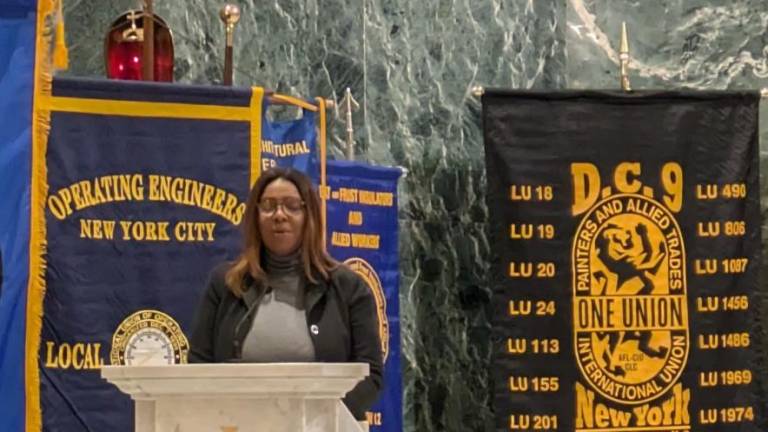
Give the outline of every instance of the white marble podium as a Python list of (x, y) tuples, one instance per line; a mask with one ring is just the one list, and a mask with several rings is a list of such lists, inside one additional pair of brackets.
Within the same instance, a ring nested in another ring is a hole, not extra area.
[(340, 399), (369, 373), (369, 365), (360, 363), (294, 363), (242, 364), (200, 364), (161, 366), (104, 366), (101, 371), (102, 377), (130, 396), (135, 402), (135, 431), (140, 432), (356, 432), (366, 431), (365, 425), (357, 422)]

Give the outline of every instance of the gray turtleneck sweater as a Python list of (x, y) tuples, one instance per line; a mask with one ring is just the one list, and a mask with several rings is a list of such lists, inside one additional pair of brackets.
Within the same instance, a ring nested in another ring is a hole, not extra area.
[(250, 330), (243, 341), (242, 360), (253, 362), (311, 362), (315, 360), (314, 347), (309, 335), (304, 306), (305, 282), (302, 273), (299, 250), (295, 254), (285, 257), (277, 257), (267, 253), (266, 258), (266, 267), (268, 291), (259, 305)]

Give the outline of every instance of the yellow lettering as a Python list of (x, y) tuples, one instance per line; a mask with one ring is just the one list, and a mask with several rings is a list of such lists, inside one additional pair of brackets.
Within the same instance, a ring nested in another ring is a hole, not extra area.
[(45, 367), (50, 368), (59, 368), (57, 357), (55, 357), (53, 352), (54, 348), (54, 342), (50, 341), (46, 342), (47, 351), (46, 358), (46, 362)]
[(93, 346), (92, 354), (93, 362), (93, 368), (100, 368), (104, 366), (104, 364), (101, 355), (100, 356), (101, 350), (101, 343), (94, 343)]
[(159, 187), (160, 180), (158, 175), (154, 174), (149, 174), (149, 188), (148, 199), (151, 201), (156, 201), (160, 200)]
[(131, 190), (131, 186), (130, 177), (125, 175), (120, 175), (116, 177), (118, 177), (119, 183), (120, 189), (119, 187), (120, 193), (124, 196), (126, 200), (132, 200)]
[(267, 158), (263, 158), (265, 159), (262, 159), (262, 170), (267, 170), (275, 166), (276, 166), (276, 161), (272, 159)]
[(214, 234), (213, 236), (216, 223), (204, 223), (203, 225), (205, 229), (207, 240), (208, 241), (213, 241), (214, 239)]
[(58, 354), (60, 367), (63, 369), (69, 368), (71, 364), (71, 348), (69, 344), (61, 344), (59, 348)]
[[(140, 241), (169, 241), (170, 239), (167, 232), (169, 223), (161, 221), (120, 221), (120, 226), (123, 234), (121, 239), (127, 241), (131, 240)], [(114, 222), (111, 222), (113, 226), (109, 229), (114, 231)]]
[(600, 187), (600, 179), (598, 169), (594, 164), (588, 163), (571, 163), (571, 170), (573, 184), (574, 196), (572, 208), (572, 213), (574, 216), (582, 213), (589, 209), (598, 199)]
[(48, 201), (48, 205), (49, 209), (54, 216), (55, 217), (60, 220), (64, 220), (71, 210), (69, 212), (62, 201), (59, 197), (55, 195), (50, 195)]
[[(223, 217), (235, 224), (239, 224), (244, 214), (246, 204), (240, 202), (236, 196), (222, 189), (192, 179), (154, 174), (147, 174), (145, 191), (145, 178), (140, 174), (122, 174), (98, 177), (91, 180), (82, 180), (61, 189), (47, 198), (47, 206), (53, 216), (60, 220), (64, 220), (75, 211), (95, 205), (128, 200), (142, 201), (146, 198), (151, 201), (162, 201), (194, 206), (204, 209)], [(93, 225), (90, 221), (81, 224), (81, 238), (100, 238), (97, 230), (108, 227)], [(150, 239), (160, 238), (160, 231), (149, 231), (142, 234)], [(137, 233), (146, 227), (139, 227)]]
[(84, 204), (84, 207), (88, 207), (92, 205), (93, 200), (91, 197), (91, 188), (89, 182), (86, 180), (82, 180), (84, 181), (79, 182), (80, 187), (82, 192)]
[(107, 201), (110, 202), (114, 200), (112, 193), (111, 187), (112, 183), (112, 177), (110, 176), (106, 176), (98, 179), (99, 182), (102, 183), (101, 185), (104, 190), (104, 191), (107, 196)]
[(94, 368), (93, 353), (92, 344), (87, 344), (85, 345), (86, 349), (84, 356), (84, 360), (82, 365), (82, 369), (89, 370)]
[(163, 241), (170, 241), (170, 238), (167, 231), (168, 230), (169, 222), (157, 222), (158, 232), (158, 240)]
[(352, 203), (357, 203), (358, 191), (357, 189), (344, 188), (340, 188), (338, 192), (339, 200), (343, 202)]
[(336, 232), (332, 232), (331, 241), (332, 245), (340, 247), (349, 247), (351, 244), (351, 237), (349, 233)]
[(361, 234), (355, 233), (351, 234), (352, 246), (357, 248), (372, 249), (379, 249), (380, 241), (380, 236), (371, 234)]
[(576, 389), (576, 428), (590, 428), (594, 427), (593, 409), (594, 403), (594, 392), (585, 389), (578, 381), (575, 385)]
[(217, 188), (215, 194), (213, 201), (212, 211), (217, 214), (222, 215), (224, 206), (224, 198), (226, 194), (224, 190)]
[(54, 216), (61, 220), (73, 213), (72, 204), (75, 210), (79, 210), (96, 205), (114, 201), (133, 200), (144, 200), (143, 177), (139, 174), (125, 174), (99, 177), (89, 180), (81, 180), (50, 195), (48, 199), (48, 206)]
[(246, 207), (245, 203), (241, 203), (237, 208), (234, 217), (231, 221), (236, 225), (238, 225), (241, 221), (246, 209)]
[(72, 201), (72, 196), (69, 190), (68, 189), (64, 189), (58, 192), (67, 210), (66, 213), (67, 217), (68, 216), (73, 213), (73, 211), (71, 207)]
[(171, 201), (171, 178), (167, 176), (160, 176), (160, 195), (159, 199), (163, 201)]
[(383, 424), (382, 417), (382, 413), (380, 412), (367, 412), (365, 413), (366, 417), (366, 420), (370, 426), (380, 426)]
[(635, 178), (641, 174), (641, 167), (639, 163), (635, 162), (622, 162), (616, 168), (614, 174), (614, 181), (617, 188), (620, 192), (627, 193), (634, 193), (640, 190), (642, 183), (633, 178), (630, 181), (629, 174), (633, 174)]
[(79, 370), (83, 369), (83, 358), (85, 351), (85, 345), (82, 343), (78, 343), (74, 345), (72, 353), (72, 365), (74, 369)]
[(679, 212), (683, 203), (683, 171), (681, 166), (675, 162), (670, 162), (663, 165), (661, 176), (662, 183), (666, 193), (662, 198), (666, 206), (673, 212)]
[(393, 206), (393, 194), (385, 192), (378, 192), (362, 190), (359, 190), (359, 201), (361, 204), (377, 206)]
[(185, 225), (183, 222), (180, 222), (175, 225), (174, 232), (175, 237), (177, 241), (184, 241), (186, 240), (186, 236)]
[(193, 182), (190, 193), (190, 200), (192, 204), (198, 207), (201, 207), (204, 184), (200, 182)]
[(190, 179), (184, 179), (183, 199), (182, 203), (186, 205), (194, 205), (194, 201), (191, 200), (191, 189), (193, 185), (200, 182)]
[(175, 203), (183, 204), (183, 198), (184, 178), (173, 178), (171, 181), (170, 191), (171, 193), (171, 201)]
[(80, 186), (79, 184), (74, 184), (69, 187), (75, 204), (75, 210), (79, 210), (85, 207), (85, 203), (81, 195)]
[(227, 200), (222, 212), (224, 217), (232, 222), (234, 219), (234, 212), (237, 205), (237, 198), (231, 194), (227, 194)]
[(348, 224), (354, 226), (361, 226), (363, 223), (363, 216), (362, 212), (358, 211), (350, 211), (348, 214)]
[(147, 222), (149, 223), (146, 223), (146, 240), (157, 240), (156, 224), (151, 222)]
[(114, 229), (116, 224), (115, 221), (105, 220), (81, 219), (80, 222), (80, 238), (97, 239), (114, 239)]
[(122, 240), (127, 240), (125, 241), (131, 240), (131, 238), (129, 234), (130, 227), (132, 222), (130, 221), (120, 221), (120, 225), (123, 233)]
[(141, 175), (134, 175), (130, 177), (131, 183), (131, 187), (130, 189), (133, 200), (141, 201), (144, 200), (144, 196), (143, 179)]
[(210, 242), (214, 240), (215, 223), (214, 223), (179, 221), (174, 228), (174, 235), (177, 241), (186, 242), (191, 242), (198, 241), (196, 242), (206, 241)]
[(101, 343), (74, 343), (76, 344), (63, 343), (57, 346), (54, 341), (46, 341), (46, 358), (45, 367), (55, 369), (64, 369), (87, 370), (98, 369), (104, 366), (103, 360), (101, 358)]
[(210, 211), (212, 207), (212, 199), (215, 189), (213, 186), (206, 184), (204, 187), (202, 206), (205, 209)]

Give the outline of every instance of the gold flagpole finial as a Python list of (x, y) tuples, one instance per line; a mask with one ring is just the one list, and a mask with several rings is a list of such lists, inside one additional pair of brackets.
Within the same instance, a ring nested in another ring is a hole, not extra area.
[(631, 92), (632, 90), (629, 77), (629, 71), (628, 73), (630, 59), (627, 27), (626, 22), (622, 22), (620, 48), (619, 58), (620, 62), (620, 82), (622, 90), (626, 92)]
[(226, 41), (225, 52), (223, 82), (224, 85), (231, 86), (233, 81), (233, 39), (235, 24), (239, 21), (241, 13), (239, 7), (233, 4), (226, 4), (221, 9), (219, 13), (220, 18), (225, 26)]
[[(226, 30), (228, 35), (234, 31), (235, 24), (239, 21), (241, 13), (239, 7), (233, 4), (226, 4), (221, 8), (220, 13), (220, 19), (224, 22), (226, 26)], [(227, 45), (231, 46), (232, 42), (228, 37)]]

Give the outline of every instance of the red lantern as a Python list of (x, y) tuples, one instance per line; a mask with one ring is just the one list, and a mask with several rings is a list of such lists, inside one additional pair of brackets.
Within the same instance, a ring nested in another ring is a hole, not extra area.
[[(105, 56), (107, 75), (109, 79), (134, 80), (142, 80), (142, 62), (144, 38), (143, 25), (144, 11), (130, 10), (117, 18), (110, 27), (105, 39)], [(172, 35), (165, 21), (155, 14), (154, 19), (154, 81), (173, 81), (174, 54)]]

